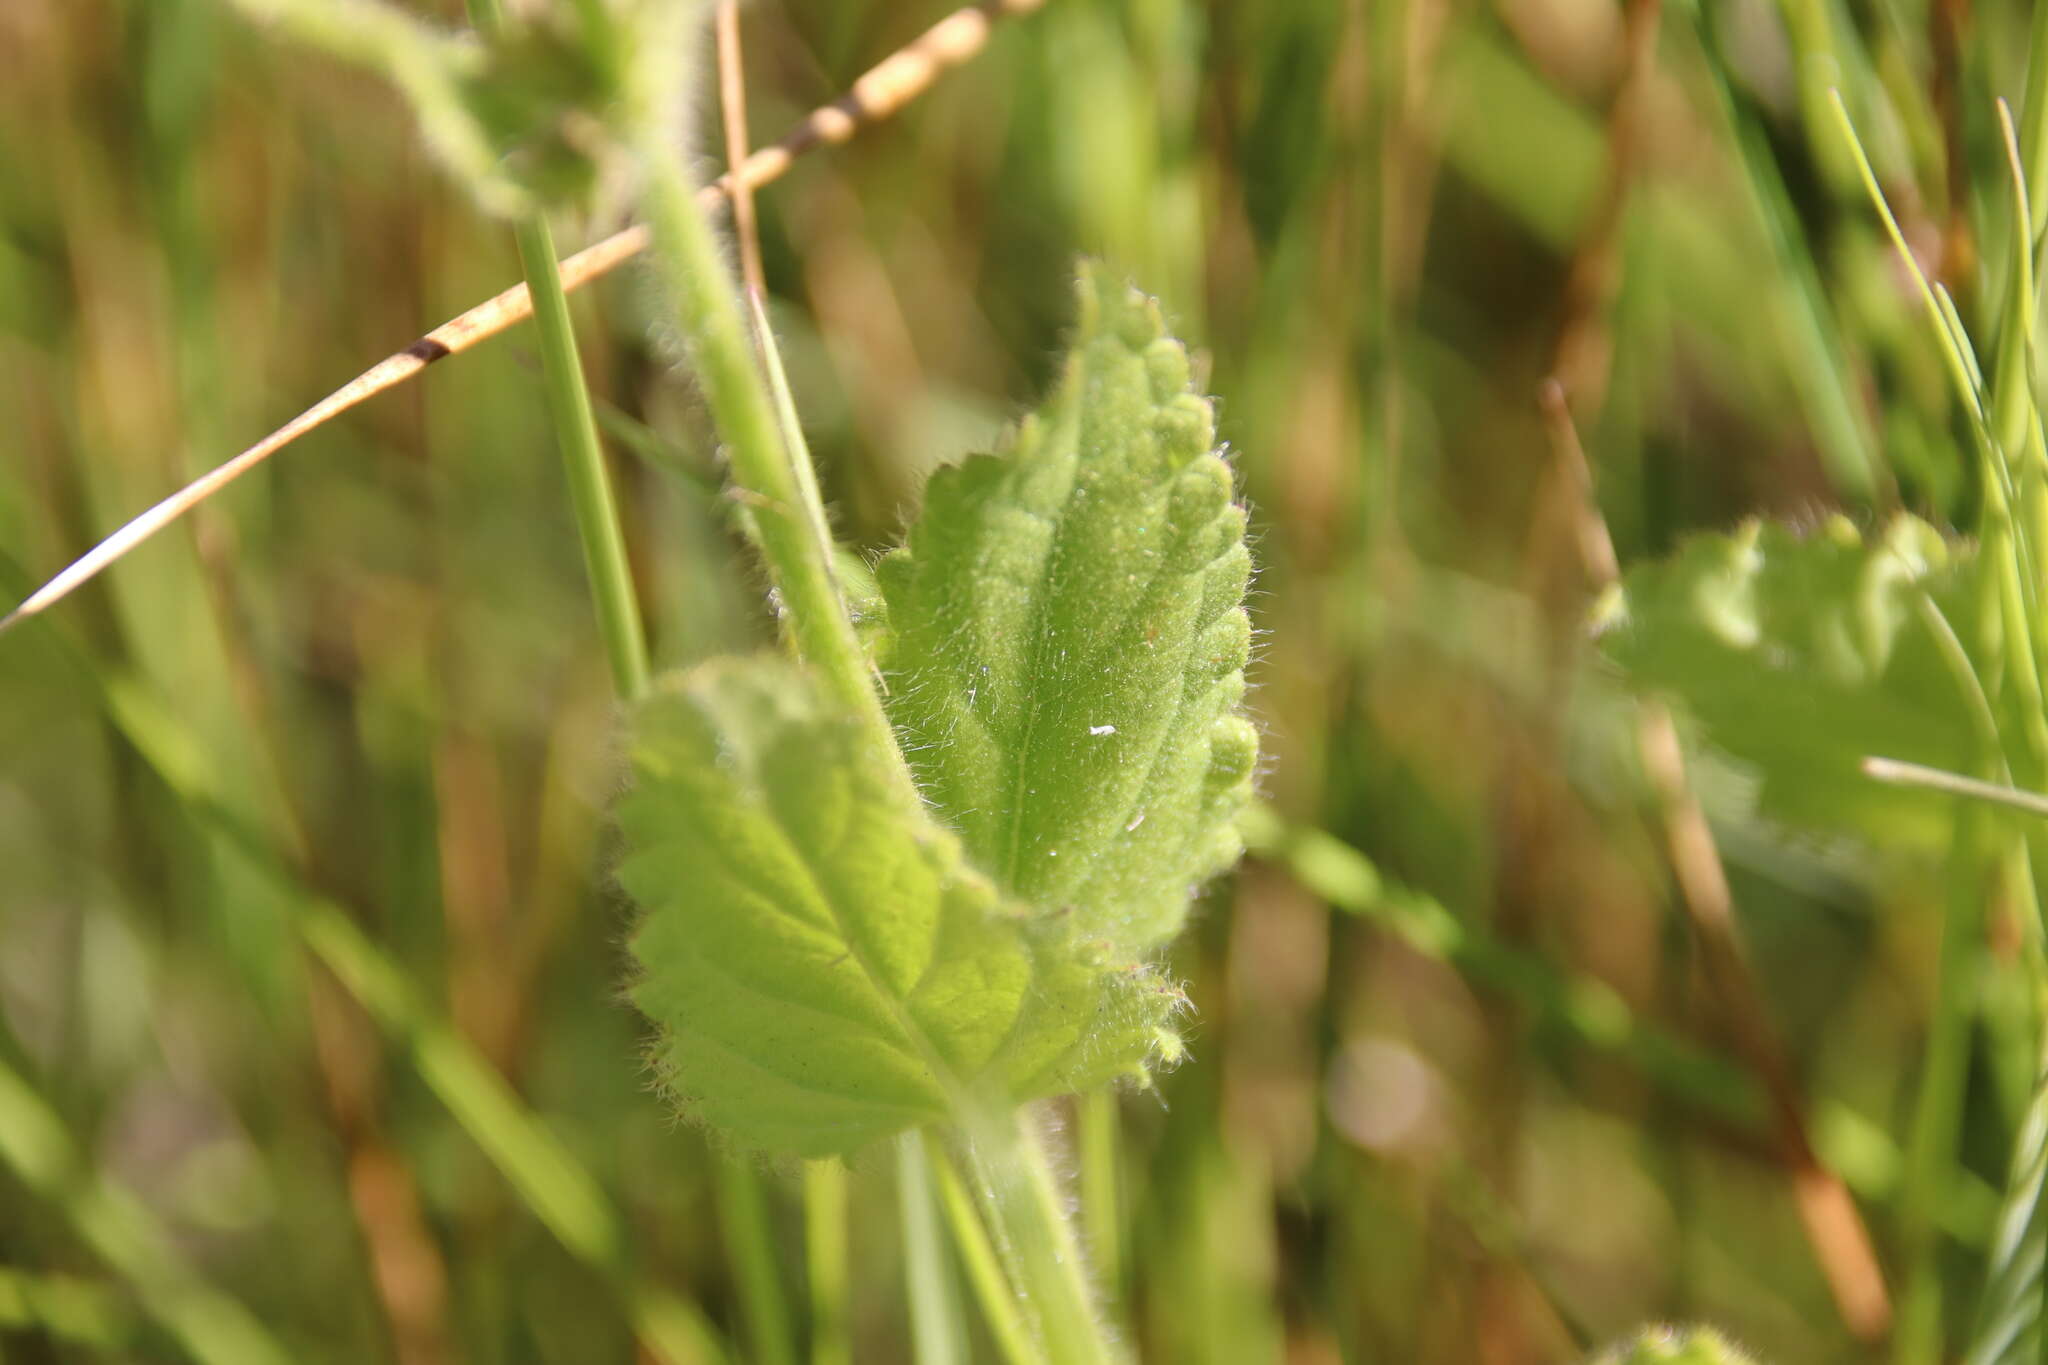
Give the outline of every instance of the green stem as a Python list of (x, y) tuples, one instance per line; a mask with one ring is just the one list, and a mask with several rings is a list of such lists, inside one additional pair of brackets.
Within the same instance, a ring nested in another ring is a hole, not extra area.
[(759, 1174), (753, 1167), (733, 1158), (717, 1157), (713, 1185), (722, 1239), (730, 1259), (753, 1359), (764, 1365), (796, 1365), (798, 1356), (790, 1326), (790, 1315), (776, 1260), (766, 1201)]
[(807, 1161), (803, 1169), (803, 1193), (812, 1331), (810, 1356), (812, 1365), (851, 1365), (847, 1302), (848, 1269), (846, 1168), (837, 1158)]
[(1108, 1300), (1115, 1303), (1122, 1280), (1122, 1241), (1118, 1173), (1119, 1153), (1118, 1106), (1115, 1092), (1104, 1087), (1077, 1100), (1082, 1220), (1094, 1266)]
[(1795, 385), (1814, 438), (1838, 487), (1855, 499), (1873, 498), (1884, 478), (1883, 454), (1835, 318), (1763, 120), (1736, 88), (1721, 31), (1726, 26), (1696, 7), (1690, 18), (1707, 55), (1711, 82), (1783, 288), (1785, 335), (1789, 358), (1800, 367), (1802, 382)]
[[(2048, 1251), (2048, 1203), (2043, 1200), (2048, 1188), (2048, 1072), (2038, 1072), (2037, 1082), (2014, 1144), (2005, 1194), (1987, 1257), (1986, 1284), (1964, 1365), (2004, 1365), (2031, 1357), (2024, 1349), (2029, 1340), (2040, 1340), (2043, 1286), (2040, 1268)], [(2040, 1057), (2048, 1060), (2048, 1037), (2039, 1048)]]
[(953, 1280), (946, 1260), (934, 1197), (934, 1172), (921, 1131), (912, 1129), (897, 1139), (899, 1219), (903, 1231), (907, 1294), (915, 1365), (958, 1365), (965, 1360), (964, 1334)]
[(1930, 1365), (1941, 1358), (1942, 1297), (1937, 1260), (1940, 1233), (1936, 1201), (1954, 1185), (1958, 1120), (1968, 1064), (1973, 985), (1978, 978), (1982, 908), (1995, 852), (1988, 839), (1992, 831), (1986, 812), (1972, 803), (1959, 808), (1947, 875), (1948, 907), (1942, 934), (1936, 999), (1927, 1034), (1899, 1216), (1906, 1279), (1895, 1336), (1893, 1358), (1897, 1365)]
[(516, 225), (515, 234), (541, 340), (541, 359), (548, 407), (563, 458), (598, 622), (616, 691), (625, 699), (637, 698), (646, 691), (649, 669), (644, 630), (626, 555), (624, 537), (581, 366), (550, 228), (537, 216)]
[(963, 1183), (950, 1162), (942, 1159), (932, 1164), (941, 1203), (971, 1285), (1002, 1358), (1009, 1365), (1045, 1365), (1045, 1359), (1034, 1344), (1016, 1298), (1012, 1295), (1000, 1262)]
[(658, 129), (643, 129), (640, 149), (653, 258), (678, 308), (689, 355), (716, 424), (727, 444), (734, 483), (754, 515), (761, 549), (797, 650), (820, 676), (830, 695), (863, 724), (878, 760), (887, 763), (907, 795), (915, 791), (885, 715), (870, 666), (847, 611), (833, 568), (831, 538), (806, 491), (807, 470), (801, 472), (713, 230)]
[(2020, 153), (2028, 187), (2030, 220), (2037, 234), (2048, 221), (2048, 7), (2036, 6), (2030, 29), (2027, 80), (2019, 114)]
[[(551, 231), (545, 219), (538, 211), (515, 222), (515, 238), (539, 336), (546, 402), (563, 459), (598, 622), (616, 691), (629, 701), (645, 693), (649, 674), (645, 635), (628, 565), (623, 532), (602, 451)], [(500, 0), (467, 0), (473, 26), (488, 40), (501, 39), (507, 27)]]
[(966, 1152), (972, 1173), (971, 1190), (1007, 1264), (1013, 1286), (1046, 1358), (1061, 1365), (1123, 1365), (1127, 1358), (1106, 1333), (1078, 1242), (1064, 1208), (1064, 1202), (1028, 1110), (981, 1118), (967, 1133)]

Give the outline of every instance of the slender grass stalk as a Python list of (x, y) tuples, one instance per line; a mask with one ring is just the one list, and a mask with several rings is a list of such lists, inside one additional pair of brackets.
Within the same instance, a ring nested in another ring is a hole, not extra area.
[(2032, 256), (2033, 232), (2024, 159), (2009, 107), (2001, 100), (1997, 106), (2012, 176), (2013, 244), (2009, 264), (2008, 296), (1994, 361), (1996, 381), (1992, 394), (1992, 429), (2001, 449), (2010, 453), (2020, 451), (2039, 440), (2035, 407), (2029, 378), (2032, 366), (2037, 289)]
[(2048, 817), (2048, 796), (1913, 763), (1873, 756), (1864, 760), (1862, 769), (1867, 777), (1894, 785), (1918, 787), (1986, 802), (2040, 817)]
[(719, 1157), (714, 1171), (713, 1190), (724, 1247), (730, 1260), (751, 1356), (760, 1365), (797, 1365), (798, 1354), (791, 1326), (792, 1318), (776, 1256), (774, 1238), (760, 1172), (744, 1162)]
[(836, 1157), (806, 1162), (802, 1173), (812, 1332), (810, 1356), (811, 1365), (851, 1365), (850, 1329), (848, 1318), (848, 1192), (846, 1167)]
[[(2028, 1339), (2040, 1342), (2044, 1287), (2043, 1270), (2048, 1261), (2048, 1211), (2043, 1201), (2048, 1189), (2048, 1073), (2039, 1077), (2014, 1144), (2004, 1198), (1989, 1252), (1986, 1284), (1963, 1365), (2015, 1365), (2040, 1355), (2024, 1351)], [(2048, 1038), (2038, 1044), (2041, 1056), (2048, 1056)]]
[(1943, 307), (1939, 287), (1930, 283), (1913, 253), (1893, 213), (1838, 91), (1828, 92), (1836, 123), (1855, 167), (1889, 237), (1921, 300), (1935, 333), (1942, 342), (1942, 356), (1959, 397), (1981, 425), (1985, 418), (1981, 377), (1968, 353), (1967, 341), (1954, 330), (1951, 312)]
[(1936, 999), (1930, 1017), (1899, 1205), (1904, 1280), (1894, 1338), (1893, 1359), (1900, 1365), (1931, 1365), (1942, 1358), (1943, 1292), (1936, 1262), (1940, 1237), (1936, 1203), (1953, 1184), (1957, 1161), (1958, 1121), (1968, 1061), (1971, 995), (1982, 957), (1982, 911), (1991, 867), (1988, 813), (1973, 802), (1960, 805), (1946, 877), (1947, 913), (1943, 926)]
[[(2012, 525), (2021, 494), (2015, 480), (2014, 451), (2002, 443), (1996, 414), (1988, 404), (1983, 371), (1947, 289), (1938, 283), (1930, 284), (1905, 239), (1838, 92), (1830, 92), (1837, 125), (1901, 263), (1920, 294), (1950, 376), (1969, 417), (1983, 463), (1986, 501), (1982, 524), (1992, 561), (1999, 572), (2000, 610), (2011, 640), (2034, 642), (2036, 576), (2031, 549), (2021, 527), (2016, 533)], [(2005, 651), (2005, 670), (2028, 703), (2021, 709), (2027, 740), (2037, 763), (2048, 763), (2048, 721), (2043, 714), (2043, 691), (2034, 648)], [(2029, 386), (2022, 380), (2008, 387), (2015, 430), (2032, 408)], [(2022, 224), (2028, 221), (2023, 201), (2018, 211)], [(2026, 193), (2022, 177), (2017, 189), (2022, 202)], [(2014, 325), (2031, 326), (2015, 316)], [(2016, 310), (2031, 317), (2031, 307)]]
[[(560, 262), (546, 218), (537, 210), (514, 221), (515, 238), (541, 344), (540, 353), (546, 401), (564, 464), (596, 614), (616, 691), (629, 701), (645, 693), (649, 674), (645, 636), (625, 550), (624, 536), (606, 467), (561, 276)], [(500, 39), (507, 28), (500, 0), (467, 0), (473, 24), (488, 40)]]
[(970, 1189), (1006, 1263), (1028, 1321), (1048, 1360), (1059, 1365), (1120, 1365), (1128, 1358), (1103, 1329), (1099, 1305), (1060, 1190), (1028, 1110), (982, 1119), (966, 1133), (965, 1155), (973, 1174)]
[(581, 366), (551, 231), (545, 220), (537, 216), (518, 223), (514, 229), (522, 266), (532, 296), (548, 405), (563, 459), (598, 622), (615, 688), (624, 698), (636, 698), (645, 692), (649, 674), (645, 634), (626, 555), (624, 537)]
[(1840, 325), (1829, 303), (1811, 252), (1806, 249), (1798, 216), (1761, 118), (1736, 91), (1719, 24), (1699, 7), (1688, 7), (1690, 20), (1706, 57), (1711, 83), (1782, 285), (1787, 349), (1804, 370), (1806, 382), (1796, 386), (1816, 442), (1827, 461), (1829, 473), (1843, 491), (1865, 499), (1874, 496), (1883, 478), (1881, 446), (1847, 356)]
[(782, 361), (761, 295), (748, 296), (748, 322), (762, 361), (803, 508), (818, 538), (831, 554), (834, 543), (821, 489)]
[(938, 1219), (936, 1175), (921, 1131), (913, 1129), (896, 1140), (899, 1220), (903, 1233), (907, 1297), (915, 1365), (959, 1365), (967, 1359), (964, 1328), (953, 1280), (945, 1254), (942, 1231)]
[[(2037, 5), (2033, 10), (2029, 39), (2029, 53), (2026, 82), (2020, 110), (2019, 153), (2029, 189), (2029, 216), (2036, 229), (2048, 224), (2048, 9)], [(2044, 260), (2037, 253), (2035, 274), (2039, 276)]]

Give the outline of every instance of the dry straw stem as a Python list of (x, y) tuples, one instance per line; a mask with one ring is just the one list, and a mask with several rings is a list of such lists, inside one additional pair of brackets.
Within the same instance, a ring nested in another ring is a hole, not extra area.
[(2048, 796), (2003, 784), (1988, 782), (1924, 765), (1878, 756), (1864, 758), (1862, 772), (1874, 780), (1898, 786), (1916, 787), (2000, 805), (2035, 816), (2048, 817)]
[[(431, 363), (467, 349), (531, 316), (534, 304), (523, 282), (458, 316), (381, 361), (247, 449), (132, 519), (67, 567), (0, 620), (0, 632), (51, 607), (158, 532), (280, 450), (330, 420), (413, 377)], [(940, 74), (971, 59), (983, 49), (996, 20), (1036, 11), (1044, 0), (983, 0), (954, 12), (861, 76), (843, 97), (812, 112), (779, 141), (758, 151), (699, 192), (706, 206), (777, 180), (798, 157), (816, 147), (846, 143), (864, 126), (885, 119), (922, 94)], [(564, 290), (574, 290), (641, 253), (650, 243), (649, 229), (637, 223), (563, 260), (559, 273)]]
[(1846, 1186), (1818, 1157), (1806, 1130), (1803, 1101), (1784, 1050), (1772, 1027), (1734, 918), (1732, 896), (1711, 830), (1686, 777), (1682, 748), (1669, 712), (1659, 703), (1647, 703), (1640, 713), (1638, 740), (1641, 761), (1658, 804), (1668, 859), (1680, 901), (1692, 926), (1706, 976), (1739, 1050), (1764, 1083), (1770, 1097), (1780, 1156), (1791, 1175), (1799, 1216), (1844, 1324), (1861, 1340), (1878, 1341), (1891, 1326), (1891, 1302), (1868, 1232)]
[[(1843, 1322), (1859, 1340), (1878, 1341), (1890, 1329), (1892, 1302), (1869, 1233), (1844, 1182), (1819, 1159), (1806, 1125), (1804, 1101), (1779, 1038), (1769, 1024), (1764, 997), (1745, 952), (1735, 918), (1732, 895), (1711, 829), (1687, 777), (1682, 747), (1669, 711), (1661, 703), (1647, 702), (1638, 713), (1637, 751), (1657, 807), (1657, 817), (1678, 901), (1692, 929), (1708, 982), (1742, 1057), (1768, 1093), (1777, 1155), (1791, 1177), (1800, 1220)], [(1539, 390), (1539, 404), (1551, 444), (1554, 470), (1570, 494), (1573, 543), (1586, 586), (1596, 594), (1612, 591), (1619, 573), (1610, 533), (1592, 494), (1590, 468), (1563, 388), (1554, 378)]]
[[(728, 166), (745, 166), (750, 153), (738, 0), (719, 0), (715, 21), (719, 94)], [(733, 183), (729, 195), (743, 281), (753, 300), (765, 299), (766, 287), (751, 189), (743, 180)]]

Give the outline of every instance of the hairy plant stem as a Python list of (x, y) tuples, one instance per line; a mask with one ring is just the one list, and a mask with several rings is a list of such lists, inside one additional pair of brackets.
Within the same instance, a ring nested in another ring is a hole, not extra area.
[(1022, 1314), (1021, 1307), (1005, 1279), (1004, 1270), (963, 1181), (957, 1173), (951, 1160), (941, 1159), (931, 1163), (931, 1170), (944, 1212), (969, 1281), (1002, 1359), (1009, 1365), (1045, 1365)]
[(1045, 1358), (1060, 1365), (1125, 1365), (1127, 1358), (1106, 1333), (1078, 1241), (1029, 1109), (1005, 1114), (981, 1116), (964, 1130), (964, 1154), (970, 1169), (970, 1189), (996, 1239), (1018, 1298)]
[(1081, 1214), (1090, 1254), (1107, 1303), (1115, 1305), (1119, 1300), (1123, 1274), (1118, 1164), (1120, 1159), (1119, 1118), (1116, 1093), (1107, 1089), (1078, 1098), (1076, 1112), (1080, 1173)]
[(887, 763), (905, 794), (915, 795), (909, 772), (882, 707), (873, 674), (852, 623), (833, 570), (831, 540), (814, 495), (807, 496), (808, 467), (800, 470), (710, 222), (656, 130), (640, 131), (640, 160), (654, 260), (679, 311), (687, 352), (726, 446), (735, 487), (754, 519), (761, 551), (781, 603), (783, 618), (798, 651), (819, 676), (829, 694), (862, 724), (877, 760)]

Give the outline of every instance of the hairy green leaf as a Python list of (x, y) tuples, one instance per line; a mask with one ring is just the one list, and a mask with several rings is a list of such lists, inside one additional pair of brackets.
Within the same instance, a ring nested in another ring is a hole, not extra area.
[(889, 617), (890, 709), (927, 798), (1002, 889), (1044, 910), (1073, 914), (1084, 934), (1144, 952), (1178, 931), (1193, 889), (1239, 855), (1234, 819), (1249, 794), (1257, 735), (1238, 713), (1250, 635), (1242, 603), (1249, 576), (1243, 509), (1232, 502), (1232, 474), (1216, 450), (1211, 405), (1192, 390), (1186, 350), (1167, 335), (1156, 303), (1090, 269), (1080, 279), (1080, 330), (1055, 394), (1002, 451), (935, 474), (907, 545), (878, 566)]
[(853, 721), (831, 713), (793, 665), (761, 657), (706, 666), (669, 683), (637, 712), (633, 748), (634, 788), (618, 812), (628, 849), (619, 880), (646, 913), (631, 943), (641, 970), (632, 998), (660, 1028), (655, 1063), (683, 1107), (744, 1146), (805, 1155), (844, 1153), (912, 1125), (956, 1119), (965, 1105), (1012, 1104), (1142, 1071), (1149, 1057), (1178, 1050), (1168, 1025), (1180, 995), (1159, 977), (1078, 938), (1072, 917), (1029, 915), (966, 863), (957, 840), (887, 781)]
[(1879, 538), (1867, 542), (1840, 517), (1808, 534), (1753, 522), (1732, 535), (1701, 536), (1687, 542), (1673, 558), (1629, 573), (1621, 616), (1602, 636), (1602, 646), (1639, 687), (1675, 694), (1716, 746), (1756, 770), (1762, 809), (1796, 824), (1936, 847), (1946, 843), (1952, 805), (1947, 799), (1878, 784), (1861, 773), (1861, 761), (1873, 754), (1960, 772), (1975, 769), (1991, 709), (1978, 696), (1972, 652), (1981, 648), (1975, 557), (1947, 545), (1933, 527), (1901, 516)]

